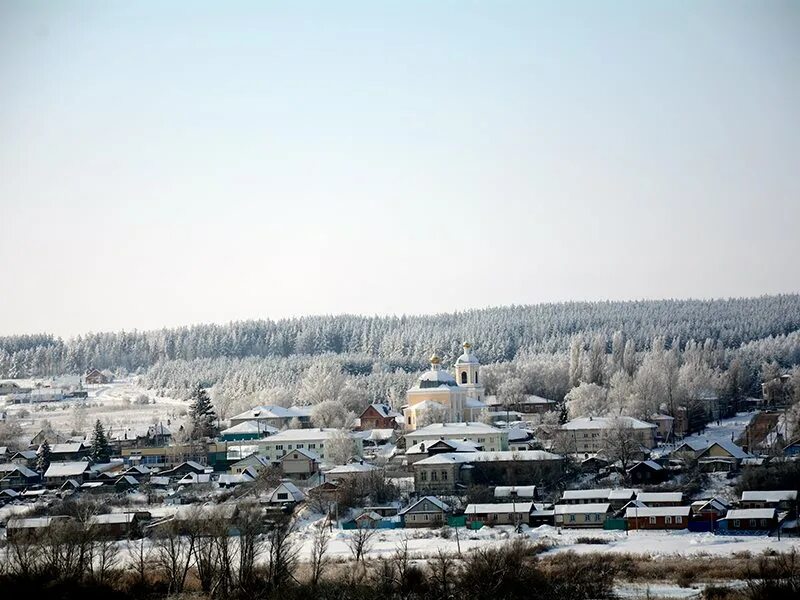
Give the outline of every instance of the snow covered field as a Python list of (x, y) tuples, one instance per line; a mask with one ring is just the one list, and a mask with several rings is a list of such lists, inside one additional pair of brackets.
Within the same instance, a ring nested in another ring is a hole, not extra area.
[[(89, 431), (96, 419), (100, 419), (106, 428), (143, 427), (162, 421), (180, 424), (185, 419), (188, 403), (182, 400), (155, 395), (153, 391), (144, 389), (132, 381), (121, 381), (109, 384), (84, 386), (90, 396), (85, 400), (69, 400), (28, 404), (12, 404), (4, 407), (10, 416), (19, 417), (18, 421), (25, 435), (31, 437), (41, 429), (44, 421), (49, 421), (55, 430), (66, 433), (76, 430)], [(36, 382), (20, 380), (18, 384), (30, 386)], [(149, 398), (149, 403), (145, 404), (136, 402), (144, 397)], [(85, 405), (85, 410), (74, 410), (79, 405)]]

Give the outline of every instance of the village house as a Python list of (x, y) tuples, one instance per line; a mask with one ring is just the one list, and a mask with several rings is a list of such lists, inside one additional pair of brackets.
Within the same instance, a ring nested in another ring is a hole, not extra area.
[(163, 477), (167, 477), (174, 481), (180, 480), (187, 475), (201, 475), (206, 473), (206, 467), (203, 465), (194, 461), (185, 461), (167, 470), (159, 471), (159, 476)]
[(229, 467), (228, 472), (233, 475), (240, 474), (248, 469), (253, 469), (258, 473), (271, 466), (270, 461), (265, 458), (260, 456), (256, 453), (253, 453), (233, 463)]
[(626, 509), (625, 518), (628, 529), (687, 529), (692, 514), (692, 510), (690, 506), (674, 506), (642, 507), (634, 506)]
[(558, 504), (554, 506), (554, 513), (555, 525), (558, 527), (573, 528), (603, 528), (605, 522), (612, 514), (613, 510), (610, 503), (606, 502), (604, 503), (576, 504)]
[(87, 371), (85, 375), (84, 380), (87, 385), (95, 385), (106, 384), (110, 383), (110, 377), (99, 370), (95, 368), (92, 368)]
[(423, 496), (399, 512), (403, 526), (409, 528), (431, 527), (436, 528), (443, 526), (445, 523), (446, 517), (450, 510), (449, 506), (434, 496)]
[(562, 456), (544, 451), (526, 451), (518, 452), (505, 451), (501, 452), (474, 452), (438, 454), (416, 462), (412, 466), (416, 491), (422, 493), (446, 494), (465, 489), (471, 483), (483, 485), (510, 484), (528, 485), (533, 478), (542, 475), (544, 470), (560, 469), (563, 462)]
[(213, 443), (205, 444), (185, 444), (165, 445), (123, 449), (121, 453), (124, 463), (132, 465), (144, 465), (150, 468), (168, 469), (188, 460), (203, 465), (209, 464), (213, 466), (218, 461), (217, 456), (227, 456), (227, 446), (225, 442)]
[(319, 458), (314, 451), (301, 448), (296, 448), (283, 456), (280, 460), (280, 466), (283, 473), (287, 477), (294, 479), (307, 479), (315, 474), (319, 471)]
[(380, 469), (374, 465), (360, 461), (354, 461), (344, 465), (338, 465), (325, 471), (324, 476), (326, 480), (337, 481), (343, 483), (360, 479), (364, 479), (369, 477), (376, 473), (379, 473)]
[(403, 421), (403, 416), (398, 412), (393, 410), (388, 404), (382, 403), (375, 403), (369, 405), (361, 414), (358, 418), (358, 429), (362, 430), (383, 429), (396, 429)]
[(452, 422), (450, 423), (435, 423), (408, 433), (404, 436), (408, 447), (424, 442), (435, 442), (441, 440), (453, 440), (471, 442), (490, 452), (508, 450), (508, 432), (480, 422), (474, 422), (458, 423)]
[(656, 425), (656, 438), (661, 441), (667, 441), (672, 439), (674, 435), (674, 424), (675, 420), (673, 416), (658, 413), (654, 413), (647, 419), (652, 423)]
[(46, 516), (44, 517), (18, 518), (13, 518), (9, 520), (6, 526), (6, 537), (9, 542), (15, 542), (36, 541), (38, 537), (45, 534), (53, 527), (59, 525), (64, 525), (70, 521), (70, 517), (66, 516)]
[(90, 463), (86, 461), (71, 461), (69, 462), (51, 462), (44, 474), (44, 482), (47, 487), (59, 487), (69, 479), (73, 479), (81, 484), (89, 478), (90, 467)]
[(480, 362), (472, 352), (470, 343), (464, 343), (463, 347), (464, 351), (455, 362), (453, 374), (442, 368), (440, 357), (434, 353), (430, 359), (430, 369), (421, 375), (415, 385), (406, 392), (407, 405), (403, 409), (406, 430), (417, 430), (428, 412), (434, 413), (436, 417), (448, 422), (464, 422), (475, 421), (487, 407), (483, 401), (484, 390), (480, 376)]
[(617, 510), (632, 500), (636, 494), (636, 490), (625, 488), (618, 489), (604, 488), (598, 489), (565, 490), (557, 503), (560, 504), (598, 504), (609, 503), (613, 509)]
[(726, 471), (733, 471), (738, 469), (740, 462), (744, 459), (751, 457), (751, 455), (733, 442), (726, 440), (718, 440), (710, 443), (707, 448), (699, 452), (697, 456), (697, 461), (701, 471), (707, 472)]
[(40, 479), (40, 474), (26, 466), (12, 463), (0, 464), (0, 489), (8, 489), (21, 490), (31, 485), (38, 483)]
[[(329, 440), (338, 438), (340, 430), (333, 428), (311, 428), (307, 429), (290, 429), (282, 431), (258, 442), (258, 453), (272, 461), (277, 461), (290, 451), (297, 449), (310, 450), (318, 456), (321, 463), (326, 464), (325, 445)], [(363, 444), (360, 437), (351, 435), (354, 457), (361, 456), (363, 452)]]
[(641, 461), (628, 468), (627, 472), (630, 483), (636, 483), (655, 484), (663, 482), (667, 477), (667, 471), (659, 464), (651, 460)]
[(283, 480), (272, 492), (267, 500), (268, 503), (272, 504), (295, 503), (302, 502), (305, 498), (305, 496), (301, 490), (293, 483), (287, 480)]
[(746, 490), (742, 492), (739, 504), (739, 508), (745, 509), (758, 508), (774, 508), (783, 511), (789, 511), (796, 515), (797, 509), (797, 499), (798, 495), (797, 490), (765, 491)]
[(465, 508), (466, 521), (468, 526), (477, 523), (488, 526), (529, 524), (529, 516), (533, 506), (533, 502), (509, 502), (505, 503), (484, 503), (470, 504)]
[(749, 509), (730, 509), (724, 518), (718, 521), (720, 533), (735, 532), (768, 533), (776, 529), (779, 523), (777, 510), (773, 508), (751, 508)]
[(630, 428), (637, 441), (646, 449), (652, 449), (655, 445), (655, 435), (656, 425), (626, 416), (621, 416), (616, 418), (604, 417), (585, 417), (573, 419), (562, 426), (562, 430), (567, 433), (566, 443), (572, 452), (579, 454), (587, 453), (594, 454), (607, 449), (605, 440), (609, 430), (619, 424)]
[(728, 504), (719, 498), (714, 497), (709, 499), (693, 501), (691, 505), (693, 515), (696, 520), (703, 523), (709, 523), (713, 526), (714, 523), (725, 516), (729, 508)]
[(96, 515), (90, 517), (88, 524), (90, 532), (99, 537), (112, 540), (132, 539), (140, 537), (145, 523), (150, 520), (151, 516), (149, 512), (140, 511), (136, 512), (125, 512)]

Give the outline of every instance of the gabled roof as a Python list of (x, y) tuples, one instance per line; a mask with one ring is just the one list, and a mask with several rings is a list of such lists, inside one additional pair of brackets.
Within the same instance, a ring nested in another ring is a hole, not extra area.
[(613, 491), (609, 488), (602, 488), (598, 489), (565, 490), (564, 489), (561, 499), (564, 500), (575, 500), (596, 499), (600, 498), (604, 499), (608, 499), (610, 494)]
[(790, 501), (796, 501), (798, 496), (797, 490), (765, 491), (752, 490), (742, 491), (741, 501), (783, 502)]
[(632, 466), (628, 468), (628, 472), (641, 468), (648, 468), (654, 471), (662, 471), (663, 467), (659, 464), (651, 460), (647, 460), (639, 462)]
[(430, 502), (432, 504), (441, 510), (446, 512), (450, 510), (449, 506), (434, 496), (424, 496), (408, 506), (398, 512), (399, 516), (413, 511), (417, 506), (426, 501)]
[(295, 406), (287, 408), (275, 405), (267, 405), (265, 406), (258, 406), (233, 417), (230, 419), (234, 421), (260, 419), (291, 419), (297, 417), (311, 417), (311, 407), (301, 407)]
[(368, 463), (351, 463), (349, 464), (336, 466), (327, 471), (326, 470), (326, 475), (341, 475), (365, 473), (378, 470), (378, 467)]
[(69, 462), (51, 462), (44, 475), (46, 477), (72, 477), (84, 474), (90, 468), (90, 464), (86, 461), (71, 461)]
[(257, 420), (247, 420), (232, 426), (220, 432), (220, 435), (231, 435), (254, 434), (272, 434), (276, 433), (280, 430)]
[(293, 454), (298, 453), (310, 460), (319, 461), (320, 459), (319, 455), (310, 450), (305, 449), (301, 448), (296, 448), (292, 450), (288, 450), (284, 456), (280, 458), (281, 463), (282, 462)]
[(469, 504), (465, 510), (465, 514), (486, 514), (499, 513), (526, 514), (530, 513), (533, 507), (533, 502), (520, 502), (510, 503), (487, 503)]
[(494, 498), (504, 498), (513, 496), (525, 498), (533, 498), (535, 495), (536, 485), (529, 485), (525, 486), (496, 486), (494, 490)]
[(270, 495), (269, 500), (271, 502), (278, 501), (276, 495), (281, 491), (287, 492), (295, 502), (300, 502), (304, 500), (305, 496), (301, 490), (292, 482), (285, 480), (283, 480)]
[(51, 454), (66, 454), (77, 453), (81, 452), (84, 448), (82, 442), (69, 442), (67, 443), (56, 443), (51, 446)]
[(373, 408), (377, 412), (383, 417), (388, 418), (395, 418), (402, 415), (396, 411), (393, 410), (388, 404), (382, 403), (373, 403), (368, 406), (362, 413), (362, 417), (364, 413), (366, 413), (369, 408)]
[(435, 440), (437, 441), (426, 440), (413, 445), (406, 450), (406, 455), (411, 454), (427, 454), (432, 447), (440, 447), (445, 446), (449, 448), (454, 452), (475, 452), (480, 445), (476, 441), (448, 439), (450, 440)]
[(711, 442), (707, 448), (701, 452), (699, 458), (710, 451), (715, 446), (721, 448), (727, 452), (733, 459), (742, 459), (752, 456), (740, 447), (734, 443), (728, 440), (717, 440), (712, 442)]
[(478, 422), (460, 422), (458, 423), (435, 423), (418, 429), (412, 432), (407, 433), (405, 437), (412, 440), (419, 439), (433, 435), (458, 435), (495, 434), (502, 433), (502, 430), (486, 424)]
[(730, 520), (753, 519), (773, 519), (777, 517), (777, 510), (773, 508), (761, 508), (757, 509), (732, 509), (727, 512), (725, 519)]

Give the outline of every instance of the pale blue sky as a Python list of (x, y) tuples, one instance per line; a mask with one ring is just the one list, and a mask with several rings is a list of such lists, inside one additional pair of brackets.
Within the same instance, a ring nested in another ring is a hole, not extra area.
[(741, 296), (799, 290), (800, 274), (800, 2), (407, 2), (43, 2), (0, 0), (0, 334), (45, 331), (60, 334), (322, 313), (421, 313), (503, 304), (575, 299)]

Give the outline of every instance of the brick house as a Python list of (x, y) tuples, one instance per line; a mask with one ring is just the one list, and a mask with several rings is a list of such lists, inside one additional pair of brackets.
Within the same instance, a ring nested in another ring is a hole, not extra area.
[(398, 419), (402, 419), (402, 415), (392, 409), (388, 404), (380, 403), (371, 404), (363, 411), (359, 417), (359, 425), (358, 429), (362, 430), (383, 429), (396, 429), (398, 426)]

